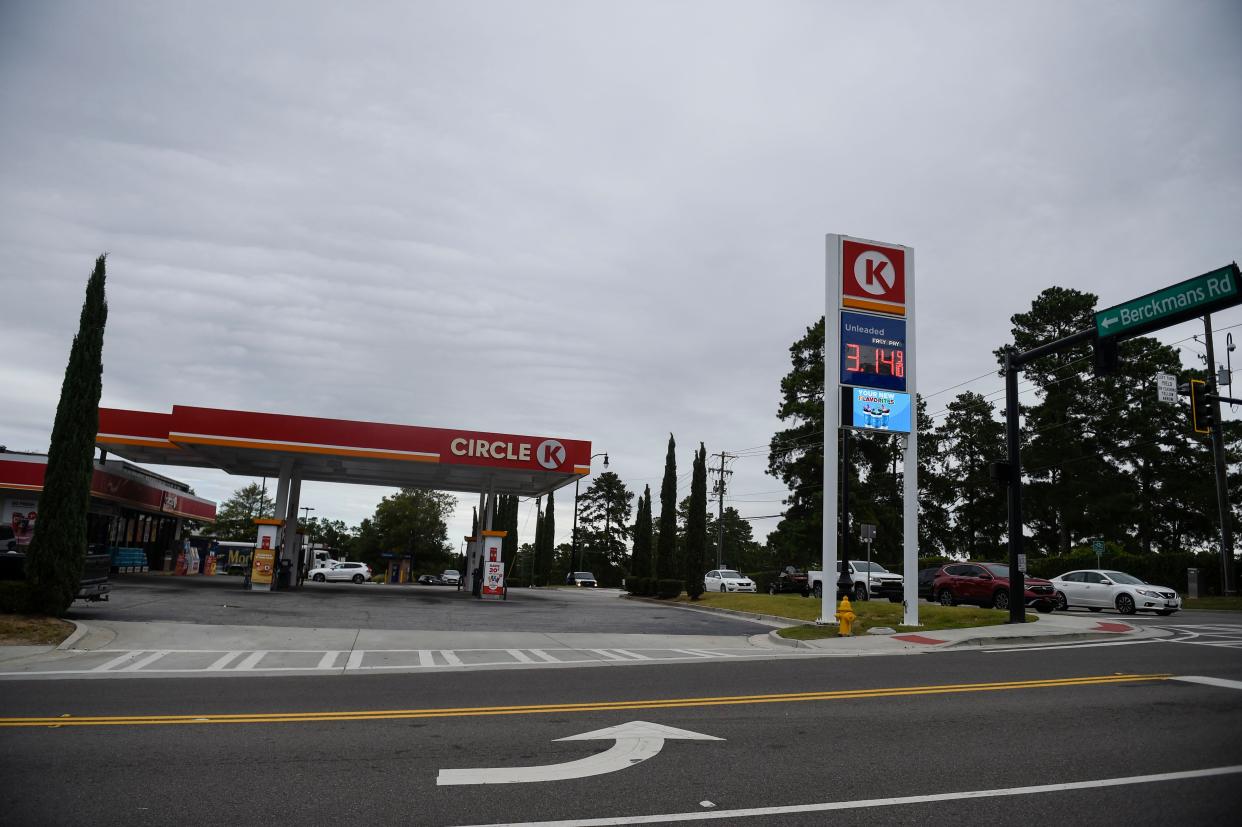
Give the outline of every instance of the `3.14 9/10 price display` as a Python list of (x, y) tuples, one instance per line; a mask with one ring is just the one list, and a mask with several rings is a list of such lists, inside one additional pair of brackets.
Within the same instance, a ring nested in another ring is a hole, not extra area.
[(906, 391), (905, 320), (845, 311), (841, 313), (841, 384), (899, 391)]
[(890, 376), (904, 379), (904, 350), (899, 348), (888, 348), (848, 343), (845, 351), (846, 370), (851, 373), (873, 373), (879, 376)]

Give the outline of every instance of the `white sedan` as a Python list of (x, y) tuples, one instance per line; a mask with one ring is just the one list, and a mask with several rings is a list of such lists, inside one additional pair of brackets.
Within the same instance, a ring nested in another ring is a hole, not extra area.
[(350, 581), (361, 584), (372, 577), (371, 569), (367, 564), (359, 562), (341, 562), (328, 566), (322, 566), (311, 570), (308, 574), (309, 578), (315, 582), (334, 581)]
[(1094, 612), (1107, 608), (1116, 610), (1122, 614), (1134, 614), (1140, 611), (1151, 611), (1163, 616), (1169, 616), (1182, 608), (1181, 598), (1173, 588), (1148, 584), (1134, 576), (1114, 570), (1077, 570), (1050, 579), (1056, 591), (1057, 608), (1063, 611), (1073, 607), (1082, 607)]
[(753, 581), (736, 571), (730, 570), (714, 570), (708, 572), (704, 578), (704, 591), (735, 592), (756, 592), (756, 585)]

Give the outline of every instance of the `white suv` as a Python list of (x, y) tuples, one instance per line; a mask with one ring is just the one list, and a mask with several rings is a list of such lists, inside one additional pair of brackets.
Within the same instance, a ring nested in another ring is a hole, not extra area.
[(756, 592), (756, 585), (753, 581), (736, 571), (723, 569), (708, 572), (704, 578), (704, 591), (735, 592)]
[(359, 562), (341, 562), (328, 566), (317, 567), (309, 572), (309, 578), (315, 582), (334, 581), (350, 581), (360, 584), (371, 578), (372, 573), (370, 568), (367, 564)]

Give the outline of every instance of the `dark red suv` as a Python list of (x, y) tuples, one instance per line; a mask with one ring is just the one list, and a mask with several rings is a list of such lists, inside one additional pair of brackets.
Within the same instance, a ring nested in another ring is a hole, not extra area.
[[(1009, 567), (1003, 564), (966, 562), (945, 565), (935, 577), (932, 586), (933, 595), (941, 605), (950, 606), (960, 603), (976, 604), (983, 607), (1005, 610), (1009, 609)], [(1024, 604), (1043, 613), (1051, 612), (1056, 606), (1055, 589), (1049, 581), (1041, 578), (1024, 576)]]

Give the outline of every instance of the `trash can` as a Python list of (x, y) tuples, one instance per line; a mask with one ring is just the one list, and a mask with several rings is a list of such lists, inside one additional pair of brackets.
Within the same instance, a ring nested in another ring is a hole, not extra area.
[(279, 569), (277, 575), (277, 585), (278, 589), (287, 589), (291, 587), (291, 578), (293, 561), (288, 559), (281, 559), (279, 562)]
[(1188, 598), (1199, 598), (1203, 590), (1203, 581), (1202, 572), (1197, 568), (1187, 568), (1188, 586)]

